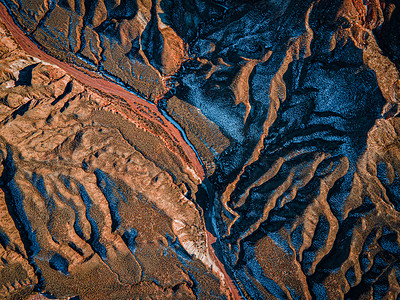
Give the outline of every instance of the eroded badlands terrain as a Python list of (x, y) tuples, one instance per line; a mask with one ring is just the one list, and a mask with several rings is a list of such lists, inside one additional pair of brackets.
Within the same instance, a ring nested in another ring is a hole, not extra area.
[[(189, 184), (195, 186), (199, 183), (197, 175), (177, 158), (162, 139), (162, 134), (156, 135), (148, 129), (153, 124), (147, 119), (142, 121), (139, 115), (135, 115), (123, 100), (101, 94), (77, 81), (60, 68), (28, 55), (18, 47), (5, 27), (1, 25), (1, 122), (1, 209), (0, 234), (2, 263), (0, 277), (2, 297), (13, 296), (18, 298), (38, 290), (59, 297), (78, 295), (83, 298), (94, 299), (154, 297), (159, 298), (215, 298), (226, 293), (226, 289), (218, 277), (219, 271), (208, 254), (203, 220), (194, 203), (187, 198)], [(141, 150), (147, 154), (157, 151), (160, 166), (177, 170), (181, 178), (175, 178), (147, 158), (139, 150), (142, 146), (158, 150)]]
[(6, 298), (48, 297), (94, 299), (396, 299), (400, 291), (400, 124), (398, 103), (400, 99), (399, 1), (321, 0), (295, 1), (137, 0), (2, 0), (0, 19), (0, 156), (2, 162), (0, 185), (0, 294)]

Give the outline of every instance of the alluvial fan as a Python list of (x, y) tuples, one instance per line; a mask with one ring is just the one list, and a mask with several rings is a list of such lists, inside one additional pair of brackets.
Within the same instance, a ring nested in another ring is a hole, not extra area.
[(400, 48), (400, 2), (396, 0), (311, 0), (257, 1), (227, 0), (152, 1), (116, 0), (81, 1), (69, 0), (2, 0), (0, 36), (0, 156), (2, 163), (0, 186), (0, 293), (6, 297), (28, 298), (35, 294), (63, 298), (77, 296), (83, 299), (313, 299), (396, 299), (400, 292), (400, 108)]

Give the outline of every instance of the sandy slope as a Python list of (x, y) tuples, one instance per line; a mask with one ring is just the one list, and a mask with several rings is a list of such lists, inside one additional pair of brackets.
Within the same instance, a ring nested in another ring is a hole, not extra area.
[[(0, 19), (6, 23), (8, 27), (14, 35), (17, 41), (21, 44), (22, 48), (30, 54), (39, 58), (40, 60), (33, 59), (32, 79), (31, 83), (33, 90), (38, 90), (33, 93), (38, 93), (38, 98), (43, 91), (47, 98), (46, 89), (42, 91), (40, 85), (43, 84), (41, 80), (45, 79), (47, 75), (43, 74), (50, 74), (50, 76), (57, 76), (54, 78), (50, 77), (50, 84), (48, 88), (54, 92), (57, 100), (52, 99), (54, 103), (59, 102), (65, 102), (64, 107), (74, 107), (78, 108), (76, 105), (76, 93), (80, 94), (85, 90), (79, 82), (83, 82), (85, 85), (89, 85), (93, 88), (102, 92), (123, 98), (127, 103), (132, 105), (128, 108), (122, 109), (116, 105), (111, 103), (107, 100), (103, 100), (95, 93), (89, 92), (90, 97), (102, 102), (104, 107), (108, 107), (111, 112), (117, 111), (121, 115), (131, 121), (143, 131), (149, 131), (155, 134), (153, 127), (150, 125), (146, 125), (146, 121), (139, 121), (141, 116), (144, 120), (149, 119), (150, 123), (155, 123), (167, 133), (161, 133), (161, 139), (163, 134), (166, 135), (172, 135), (172, 140), (176, 141), (177, 145), (171, 144), (170, 150), (174, 151), (173, 147), (182, 146), (185, 152), (179, 154), (186, 156), (182, 159), (184, 167), (187, 163), (191, 167), (193, 162), (196, 173), (188, 173), (191, 180), (198, 184), (203, 177), (204, 179), (204, 171), (195, 154), (191, 148), (184, 141), (178, 130), (164, 118), (155, 106), (135, 96), (119, 86), (97, 77), (93, 77), (78, 70), (67, 64), (60, 62), (49, 56), (40, 50), (27, 38), (23, 34), (15, 25), (7, 14), (5, 10), (4, 6), (0, 6)], [(181, 234), (183, 238), (179, 238), (182, 243), (189, 253), (193, 253), (201, 259), (205, 261), (206, 265), (213, 268), (215, 272), (223, 278), (228, 279), (227, 283), (232, 291), (235, 299), (240, 299), (236, 288), (231, 281), (229, 281), (228, 276), (223, 269), (223, 265), (219, 262), (214, 253), (207, 238), (203, 237), (206, 244), (205, 252), (202, 254), (201, 250), (196, 249), (196, 241), (192, 242), (190, 237), (188, 241), (186, 236), (190, 233), (181, 228), (176, 229), (173, 225), (173, 230), (178, 234), (178, 238)], [(166, 212), (172, 219), (180, 218), (184, 218), (177, 223), (181, 224), (183, 219), (183, 224), (190, 224), (194, 225), (196, 222), (200, 222), (200, 224), (195, 226), (201, 226), (201, 221), (198, 218), (196, 209), (191, 208), (186, 211), (175, 210), (174, 209), (172, 204), (161, 200), (153, 200), (157, 203), (156, 205)], [(32, 139), (28, 137), (29, 143), (23, 146), (27, 141), (20, 142), (18, 147), (16, 143), (15, 151), (19, 151), (23, 151), (23, 156), (32, 158), (35, 157), (35, 161), (48, 160), (52, 160), (54, 159), (53, 155), (49, 153), (44, 156), (38, 152), (34, 145), (35, 137)], [(41, 111), (36, 118), (38, 118), (36, 122), (42, 122), (40, 120), (48, 108), (45, 104), (47, 100), (34, 100), (36, 104), (32, 107), (32, 111), (29, 115), (34, 115)], [(149, 196), (150, 198), (159, 199), (166, 197), (168, 198), (168, 193), (163, 186), (164, 179), (167, 175), (159, 176), (151, 170), (152, 176), (156, 175), (157, 187), (161, 188), (160, 194), (157, 196)], [(123, 274), (124, 272), (118, 262), (118, 257), (118, 256), (110, 260), (110, 257), (108, 264), (115, 273)], [(9, 125), (16, 122), (13, 117), (6, 117), (3, 121), (3, 126), (5, 126), (11, 130), (15, 130), (14, 125)], [(122, 245), (120, 240), (114, 246), (117, 250), (117, 255), (127, 255), (126, 250)], [(25, 181), (21, 178), (17, 180), (18, 185), (23, 185), (26, 187), (20, 192), (25, 195), (30, 190), (29, 183), (21, 183)], [(52, 273), (47, 273), (45, 265), (42, 262), (35, 266), (41, 269), (43, 273), (39, 276), (48, 276)], [(40, 238), (39, 243), (42, 247), (51, 249), (55, 246), (49, 246), (47, 241)], [(52, 283), (50, 279), (45, 279), (51, 283), (47, 288), (54, 293), (55, 289), (58, 284)], [(40, 223), (34, 222), (37, 225), (32, 225), (36, 231), (42, 232), (44, 229)], [(53, 183), (59, 191), (65, 190), (63, 193), (69, 193), (57, 181)], [(56, 145), (58, 142), (52, 138), (46, 143), (50, 148)], [(105, 229), (103, 239), (116, 239), (117, 236), (112, 237), (106, 232), (110, 229)], [(107, 206), (103, 204), (99, 204), (99, 209), (103, 211), (107, 216), (108, 212)], [(8, 140), (13, 136), (6, 130), (2, 132), (9, 143), (12, 140)], [(51, 182), (46, 182), (44, 189), (48, 191), (45, 193), (51, 193), (50, 191), (52, 184)], [(43, 61), (49, 62), (60, 67), (64, 70), (63, 72), (59, 71), (52, 66), (45, 63)], [(79, 180), (83, 180), (82, 175), (78, 175), (79, 172), (70, 170), (74, 176), (78, 176)], [(69, 262), (71, 253), (65, 249), (62, 255), (67, 256)], [(87, 189), (89, 193), (93, 193), (96, 188), (93, 185), (90, 189), (87, 185)], [(89, 140), (95, 141), (99, 142), (95, 136), (91, 137), (92, 133), (88, 135)], [(80, 261), (81, 259), (76, 258), (74, 254), (72, 265), (76, 265), (77, 261), (76, 260)], [(26, 173), (30, 167), (22, 164), (20, 168), (24, 168)], [(93, 117), (97, 122), (101, 122), (104, 119), (97, 117)], [(86, 247), (81, 242), (77, 242), (74, 237), (74, 243), (81, 244), (79, 247)], [(24, 63), (24, 57), (21, 61), (21, 66), (17, 66), (17, 68), (23, 68)], [(166, 179), (165, 186), (168, 187), (172, 183)], [(103, 162), (100, 167), (104, 170), (108, 168), (107, 164), (103, 166)], [(34, 212), (27, 208), (26, 208), (28, 216)], [(178, 201), (188, 204), (184, 197)], [(71, 91), (67, 92), (67, 87), (68, 85), (72, 86)], [(134, 268), (135, 263), (131, 266), (127, 266), (128, 271), (132, 268)], [(16, 134), (14, 137), (18, 140), (20, 134)], [(57, 116), (51, 113), (53, 119), (57, 118)], [(84, 268), (79, 271), (74, 271), (78, 273), (83, 272)], [(30, 204), (23, 203), (23, 206), (29, 206)], [(108, 115), (109, 117), (116, 118), (117, 116)], [(52, 130), (49, 130), (50, 138), (52, 134)], [(63, 207), (64, 206), (59, 203), (55, 205)], [(81, 109), (85, 110), (86, 103)], [(90, 254), (83, 254), (86, 256), (91, 257)], [(136, 183), (132, 186), (141, 186)], [(28, 117), (26, 125), (30, 122)], [(78, 270), (78, 265), (73, 267)], [(149, 192), (145, 192), (146, 195), (150, 195)], [(211, 262), (217, 259), (217, 263)], [(67, 152), (72, 150), (66, 148)], [(34, 192), (35, 197), (39, 195)], [(31, 149), (32, 145), (36, 150)], [(129, 293), (128, 290), (122, 293)], [(11, 154), (8, 154), (9, 160)], [(113, 172), (111, 169), (107, 172)], [(114, 175), (119, 177), (118, 173)], [(190, 240), (189, 246), (186, 246)], [(220, 270), (222, 268), (223, 276)], [(188, 220), (193, 217), (192, 221)], [(52, 82), (56, 82), (55, 86)], [(20, 146), (21, 150), (17, 150)], [(14, 201), (10, 199), (6, 201)], [(54, 226), (59, 227), (55, 223)], [(127, 275), (119, 275), (123, 277)], [(18, 111), (18, 106), (15, 111)], [(127, 150), (127, 153), (132, 150)], [(38, 104), (39, 107), (35, 108)], [(98, 112), (97, 115), (101, 116)], [(35, 130), (31, 133), (34, 134)], [(116, 97), (114, 100), (118, 100)], [(43, 108), (39, 108), (41, 105)], [(54, 123), (55, 126), (58, 123)], [(178, 195), (177, 197), (183, 197)], [(72, 286), (74, 285), (71, 281)]]

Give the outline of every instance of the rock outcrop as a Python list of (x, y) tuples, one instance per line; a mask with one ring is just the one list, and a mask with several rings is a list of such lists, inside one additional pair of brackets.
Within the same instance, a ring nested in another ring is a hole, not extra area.
[[(0, 240), (3, 270), (9, 279), (2, 281), (4, 294), (30, 295), (35, 288), (58, 296), (81, 295), (94, 298), (93, 285), (101, 285), (100, 295), (110, 294), (120, 298), (145, 295), (186, 299), (192, 297), (207, 299), (230, 297), (235, 285), (245, 299), (397, 299), (400, 292), (400, 142), (400, 99), (399, 0), (357, 0), (251, 1), (233, 0), (85, 1), (3, 0), (26, 33), (49, 54), (131, 89), (154, 101), (169, 121), (179, 128), (196, 153), (196, 157), (185, 155), (178, 142), (165, 131), (154, 129), (155, 120), (136, 113), (127, 101), (93, 90), (74, 79), (72, 75), (23, 53), (8, 36), (0, 41), (0, 98), (2, 171), (0, 201)], [(193, 161), (198, 159), (204, 165), (205, 177), (195, 172)], [(81, 281), (87, 269), (99, 275)], [(213, 258), (212, 248), (227, 272)], [(210, 246), (211, 232), (217, 241)]]
[[(0, 290), (2, 297), (21, 298), (38, 291), (60, 298), (77, 295), (83, 299), (138, 299), (144, 296), (161, 299), (226, 299), (230, 294), (218, 276), (220, 272), (211, 259), (208, 251), (204, 223), (199, 211), (188, 194), (187, 186), (195, 185), (188, 176), (172, 177), (175, 162), (173, 154), (159, 138), (145, 131), (140, 125), (142, 121), (121, 99), (101, 94), (73, 78), (60, 68), (28, 55), (20, 49), (4, 26), (0, 23), (1, 70), (0, 103), (0, 156), (1, 160), (0, 195), (1, 216), (0, 221)], [(143, 145), (159, 148), (159, 166), (145, 157), (138, 149), (145, 149)]]

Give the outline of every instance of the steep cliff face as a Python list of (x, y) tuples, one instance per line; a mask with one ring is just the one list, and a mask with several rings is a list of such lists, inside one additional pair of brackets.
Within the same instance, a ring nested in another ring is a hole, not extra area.
[[(3, 175), (1, 184), (7, 217), (14, 219), (15, 227), (4, 227), (4, 243), (27, 284), (42, 286), (55, 295), (89, 295), (93, 278), (78, 288), (79, 277), (89, 256), (118, 278), (118, 283), (103, 289), (121, 295), (139, 295), (152, 292), (161, 297), (229, 297), (229, 281), (207, 251), (206, 229), (216, 236), (215, 252), (245, 299), (395, 299), (400, 293), (400, 253), (399, 112), (400, 88), (399, 65), (399, 2), (371, 0), (201, 1), (16, 1), (4, 1), (29, 35), (53, 55), (87, 69), (100, 71), (107, 78), (126, 85), (153, 99), (171, 122), (183, 130), (207, 172), (204, 178), (194, 171), (193, 157), (185, 155), (178, 142), (148, 117), (135, 113), (123, 99), (98, 94), (61, 71), (33, 58), (21, 62), (12, 51), (4, 61), (1, 71)], [(169, 257), (150, 262), (144, 258), (150, 250)], [(163, 266), (163, 283), (156, 276), (159, 264)], [(139, 225), (144, 217), (156, 227)], [(3, 41), (3, 49), (17, 46)], [(67, 236), (60, 228), (72, 228)], [(37, 213), (43, 216), (33, 221)], [(165, 262), (172, 256), (175, 262)]]

